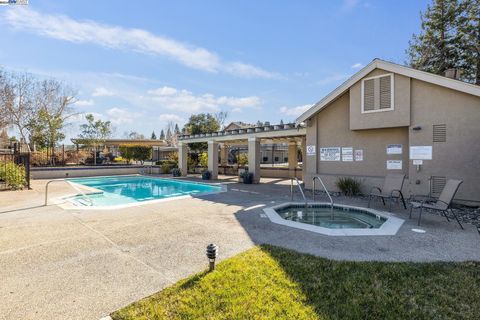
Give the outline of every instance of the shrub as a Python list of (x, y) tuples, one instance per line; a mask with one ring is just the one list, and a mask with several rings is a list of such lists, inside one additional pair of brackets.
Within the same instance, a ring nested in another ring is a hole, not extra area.
[(122, 156), (122, 157), (126, 159), (128, 164), (129, 163), (131, 159), (132, 160), (140, 161), (143, 165), (143, 161), (151, 159), (152, 155), (152, 147), (147, 145), (141, 145), (127, 144), (125, 145), (121, 145), (119, 146), (119, 150)]
[(0, 180), (5, 181), (5, 184), (14, 190), (23, 188), (26, 182), (26, 178), (25, 169), (23, 165), (17, 165), (11, 161), (0, 163)]
[(244, 166), (248, 165), (248, 158), (247, 154), (243, 153), (242, 153), (238, 155), (237, 156), (237, 162), (239, 166)]
[(179, 177), (181, 176), (181, 172), (179, 168), (175, 168), (171, 170), (171, 174), (172, 173), (174, 177)]
[(208, 153), (206, 152), (202, 152), (199, 157), (199, 165), (202, 167), (208, 167)]
[(347, 196), (352, 196), (359, 195), (361, 192), (361, 183), (360, 181), (350, 177), (341, 177), (337, 180), (336, 184), (340, 191), (343, 193)]
[(170, 173), (170, 172), (172, 168), (168, 163), (163, 163), (160, 168), (160, 170), (162, 174), (166, 174)]

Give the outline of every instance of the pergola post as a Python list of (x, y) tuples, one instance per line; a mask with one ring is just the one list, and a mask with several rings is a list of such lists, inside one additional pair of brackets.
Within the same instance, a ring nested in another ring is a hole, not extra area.
[(295, 176), (295, 171), (298, 165), (297, 150), (297, 145), (296, 141), (289, 141), (288, 144), (288, 162), (289, 176), (292, 178), (296, 177)]
[(181, 172), (182, 176), (186, 176), (188, 172), (188, 144), (183, 142), (179, 142), (178, 147), (178, 166)]
[(260, 179), (260, 139), (259, 139), (255, 137), (252, 137), (248, 138), (248, 164), (249, 172), (253, 173), (253, 182), (255, 183), (259, 183)]
[(211, 179), (218, 179), (218, 142), (211, 140), (209, 141), (208, 142), (208, 169), (211, 173)]

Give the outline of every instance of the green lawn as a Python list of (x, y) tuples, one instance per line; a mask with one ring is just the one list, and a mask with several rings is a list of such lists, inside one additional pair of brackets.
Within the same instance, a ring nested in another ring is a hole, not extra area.
[(480, 262), (454, 263), (394, 263), (372, 262), (343, 262), (333, 261), (271, 246), (259, 246), (220, 263), (213, 273), (201, 273), (180, 281), (171, 287), (128, 306), (112, 314), (113, 319), (285, 319), (480, 319)]

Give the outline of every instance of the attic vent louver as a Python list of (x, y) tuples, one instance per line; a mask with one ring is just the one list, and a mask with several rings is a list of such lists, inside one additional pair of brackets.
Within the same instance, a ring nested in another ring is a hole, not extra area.
[(438, 125), (433, 125), (433, 142), (446, 142), (446, 124), (440, 124)]
[(445, 186), (446, 182), (446, 177), (442, 176), (431, 176), (431, 195), (439, 195), (442, 191)]

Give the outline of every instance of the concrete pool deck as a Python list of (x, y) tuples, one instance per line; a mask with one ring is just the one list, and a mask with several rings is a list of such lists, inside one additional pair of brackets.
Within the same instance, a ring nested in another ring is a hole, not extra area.
[[(415, 219), (409, 220), (407, 211), (394, 207), (395, 214), (406, 221), (395, 236), (373, 236), (331, 237), (271, 223), (263, 214), (263, 208), (290, 201), (289, 181), (274, 179), (263, 179), (260, 185), (246, 185), (234, 183), (235, 178), (221, 180), (228, 183), (228, 192), (114, 210), (65, 210), (56, 205), (43, 206), (45, 181), (37, 180), (32, 183), (33, 190), (0, 193), (0, 293), (0, 319), (98, 319), (127, 304), (158, 291), (183, 278), (207, 267), (205, 248), (208, 243), (215, 242), (220, 247), (220, 259), (226, 259), (257, 244), (268, 243), (332, 259), (397, 261), (451, 261), (480, 260), (480, 237), (476, 228), (467, 224), (462, 231), (455, 222), (448, 223), (445, 218), (425, 213), (421, 227), (417, 227)], [(55, 198), (74, 192), (59, 183), (51, 185), (51, 196)], [(365, 201), (357, 199), (337, 198), (338, 203), (365, 206)], [(377, 202), (373, 207), (383, 211), (383, 206)], [(413, 228), (424, 229), (425, 233), (412, 232)], [(318, 201), (327, 200), (317, 196)]]

